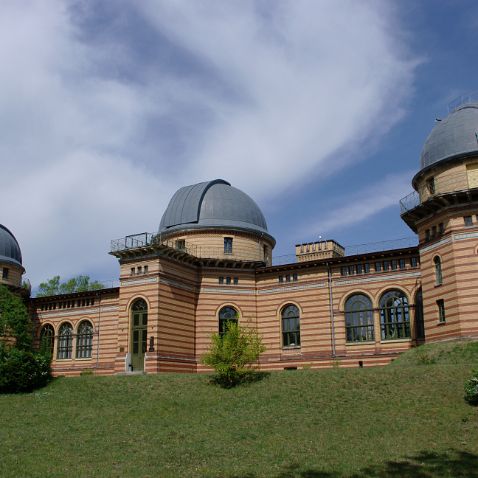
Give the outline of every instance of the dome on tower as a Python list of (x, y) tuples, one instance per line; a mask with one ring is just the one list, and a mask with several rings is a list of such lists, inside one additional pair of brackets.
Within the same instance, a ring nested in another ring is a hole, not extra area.
[(226, 181), (221, 179), (203, 182), (181, 188), (173, 195), (161, 220), (159, 233), (164, 234), (194, 229), (229, 229), (255, 233), (269, 236), (266, 221), (263, 214), (257, 204), (249, 196)]
[(12, 233), (4, 226), (0, 224), (0, 262), (9, 263), (17, 265), (22, 267), (22, 257), (20, 248), (18, 243), (16, 239)]
[(478, 102), (461, 105), (457, 108), (443, 120), (437, 122), (426, 141), (421, 154), (421, 168), (423, 169), (442, 161), (461, 158), (473, 154), (478, 154)]

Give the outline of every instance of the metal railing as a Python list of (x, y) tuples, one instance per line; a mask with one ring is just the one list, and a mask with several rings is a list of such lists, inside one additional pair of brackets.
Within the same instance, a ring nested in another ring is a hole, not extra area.
[(141, 234), (130, 235), (123, 238), (112, 240), (111, 245), (110, 252), (114, 253), (153, 245), (158, 246), (165, 246), (176, 251), (182, 252), (195, 257), (205, 259), (219, 259), (226, 260), (230, 259), (236, 261), (262, 261), (261, 251), (257, 250), (257, 259), (252, 258), (249, 253), (238, 250), (234, 250), (230, 253), (225, 251), (224, 247), (214, 246), (205, 246), (193, 244), (186, 240), (176, 239), (163, 239), (160, 234), (148, 233), (139, 233)]
[(413, 191), (399, 201), (400, 209), (400, 213), (402, 214), (415, 208), (416, 207), (420, 204), (420, 197), (418, 193), (419, 192)]
[(478, 91), (474, 91), (467, 94), (458, 96), (458, 97), (451, 101), (448, 105), (448, 109), (449, 113), (453, 112), (454, 111), (461, 106), (463, 106), (469, 104), (477, 104), (478, 102)]
[[(401, 249), (410, 247), (414, 247), (418, 245), (418, 241), (416, 236), (410, 236), (401, 238), (360, 244), (352, 244), (344, 246), (345, 248), (345, 257), (356, 255), (396, 249)], [(295, 254), (286, 254), (288, 255), (273, 256), (272, 265), (277, 266), (298, 263), (297, 258)]]

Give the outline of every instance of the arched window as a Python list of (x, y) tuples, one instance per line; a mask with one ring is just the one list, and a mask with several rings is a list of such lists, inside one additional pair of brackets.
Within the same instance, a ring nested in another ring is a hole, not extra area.
[(227, 306), (220, 309), (219, 314), (219, 334), (222, 335), (226, 332), (227, 324), (231, 322), (237, 323), (238, 319), (238, 313), (234, 307)]
[(348, 298), (345, 304), (345, 311), (346, 333), (347, 342), (351, 342), (374, 341), (374, 332), (373, 309), (371, 300), (365, 294), (355, 294)]
[(76, 358), (91, 358), (92, 354), (93, 338), (93, 326), (89, 321), (85, 320), (80, 323), (78, 327), (77, 334)]
[(390, 340), (401, 339), (410, 337), (410, 325), (408, 300), (405, 294), (398, 290), (391, 290), (382, 295), (380, 302), (381, 334), (382, 340)]
[(57, 359), (70, 359), (72, 355), (72, 348), (73, 340), (72, 327), (70, 323), (63, 323), (60, 327), (58, 336)]
[(435, 256), (433, 260), (434, 261), (435, 271), (435, 284), (437, 285), (441, 285), (443, 281), (442, 272), (441, 260), (439, 256)]
[(284, 347), (293, 346), (300, 346), (300, 313), (298, 307), (291, 304), (284, 307), (281, 312), (282, 328), (282, 341)]
[(41, 328), (40, 335), (40, 351), (47, 354), (51, 357), (53, 355), (54, 339), (54, 329), (52, 325), (46, 324)]

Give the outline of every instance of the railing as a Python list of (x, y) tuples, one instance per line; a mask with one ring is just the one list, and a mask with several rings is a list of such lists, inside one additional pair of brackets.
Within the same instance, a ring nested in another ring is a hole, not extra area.
[(463, 106), (467, 104), (474, 104), (478, 103), (478, 91), (476, 91), (463, 95), (461, 95), (453, 100), (448, 104), (448, 109), (450, 113), (454, 111), (461, 106)]
[[(396, 249), (400, 249), (417, 246), (418, 242), (416, 236), (410, 236), (401, 238), (360, 244), (345, 245), (345, 257), (355, 255)], [(297, 256), (293, 254), (274, 256), (272, 262), (274, 266), (277, 266), (297, 263)]]
[(419, 192), (414, 191), (413, 192), (409, 194), (403, 198), (399, 201), (400, 207), (400, 213), (402, 214), (411, 210), (418, 206), (420, 203), (420, 197), (418, 193)]
[(111, 241), (111, 251), (112, 253), (125, 251), (129, 249), (133, 249), (152, 245), (165, 246), (180, 252), (182, 252), (198, 258), (209, 259), (214, 259), (242, 261), (262, 261), (262, 250), (257, 250), (257, 259), (254, 259), (250, 254), (239, 251), (234, 251), (230, 253), (224, 251), (224, 247), (214, 246), (204, 246), (193, 244), (187, 241), (172, 239), (173, 240), (162, 239), (161, 234), (145, 233), (133, 235)]

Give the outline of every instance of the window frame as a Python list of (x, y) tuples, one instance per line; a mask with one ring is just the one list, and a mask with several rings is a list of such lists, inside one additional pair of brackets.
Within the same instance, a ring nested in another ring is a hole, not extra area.
[(383, 293), (379, 301), (380, 321), (380, 336), (382, 341), (398, 340), (411, 338), (410, 313), (409, 301), (407, 295), (402, 291), (398, 289), (391, 289)]
[(435, 276), (435, 286), (439, 286), (443, 284), (443, 277), (442, 262), (440, 256), (436, 255), (433, 259)]
[(292, 303), (288, 303), (281, 307), (280, 313), (282, 346), (284, 348), (296, 348), (301, 347), (300, 326), (301, 317), (300, 316), (300, 310), (298, 306)]
[[(77, 329), (76, 340), (76, 359), (89, 359), (92, 357), (93, 347), (93, 342), (94, 330), (93, 325), (90, 320), (82, 320), (78, 325)], [(82, 331), (84, 327), (86, 331)]]
[[(69, 322), (64, 322), (60, 324), (58, 333), (57, 342), (57, 360), (65, 360), (72, 359), (73, 345), (73, 325)], [(69, 333), (62, 333), (68, 329)]]
[[(350, 295), (347, 299), (344, 305), (345, 327), (346, 343), (352, 343), (373, 342), (375, 339), (374, 322), (373, 305), (372, 301), (368, 295), (358, 292)], [(357, 303), (364, 306), (363, 308), (358, 307), (354, 307)]]
[(228, 237), (224, 237), (224, 254), (233, 254), (233, 237), (227, 236)]
[(239, 312), (237, 308), (232, 305), (224, 305), (219, 309), (217, 317), (218, 317), (218, 333), (221, 338), (224, 335), (227, 329), (227, 324), (231, 322), (235, 322), (237, 324), (239, 320)]

